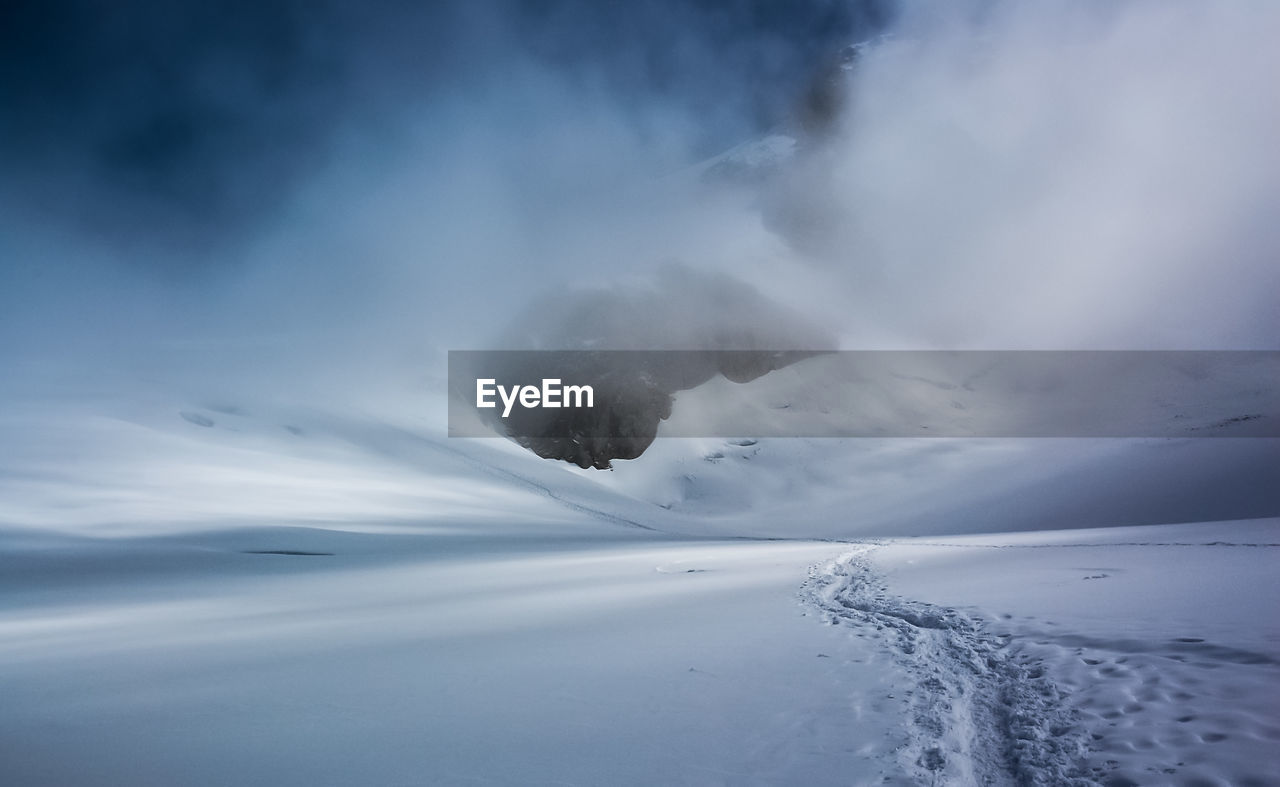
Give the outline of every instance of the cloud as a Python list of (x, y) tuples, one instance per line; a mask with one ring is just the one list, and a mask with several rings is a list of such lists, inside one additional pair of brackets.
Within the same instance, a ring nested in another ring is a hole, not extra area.
[[(443, 386), (444, 350), (493, 348), (521, 314), (563, 291), (647, 294), (672, 259), (726, 292), (758, 292), (778, 309), (718, 308), (701, 287), (647, 296), (680, 308), (640, 310), (654, 340), (715, 334), (719, 319), (740, 332), (794, 312), (851, 348), (1197, 349), (1272, 348), (1280, 329), (1280, 228), (1271, 214), (1280, 194), (1280, 99), (1271, 87), (1279, 11), (1263, 3), (1182, 0), (1103, 3), (906, 2), (895, 16), (889, 2), (510, 2), (375, 6), (350, 3), (192, 8), (142, 0), (98, 12), (76, 3), (5, 6), (0, 84), (8, 111), (0, 115), (0, 329), (0, 398), (89, 398), (110, 389), (141, 409), (162, 389), (164, 402), (253, 401), (253, 395), (311, 404), (336, 396), (367, 397), (421, 416), (425, 389)], [(1052, 504), (1041, 487), (1093, 458), (1043, 444), (950, 445), (892, 444), (791, 445), (761, 487), (806, 507), (816, 484), (835, 495), (850, 489), (886, 523), (906, 503), (915, 522), (933, 521), (963, 493), (980, 499), (964, 514), (976, 522), (1015, 485), (1025, 487), (1009, 528), (1112, 480), (1114, 500), (1078, 510), (1102, 524), (1172, 517), (1166, 504), (1113, 517), (1143, 456), (1109, 444), (1106, 467), (1064, 483)], [(845, 85), (844, 115), (816, 136), (797, 129), (789, 114), (843, 45), (887, 31), (893, 35), (863, 52)], [(772, 131), (779, 165), (742, 180), (705, 177), (704, 158)], [(1212, 449), (1217, 475), (1193, 496), (1211, 501), (1224, 475), (1251, 482), (1271, 446)], [(1189, 458), (1139, 478), (1147, 504), (1197, 471)], [(1273, 501), (1240, 493), (1234, 513), (1274, 510)], [(1008, 478), (1024, 466), (1037, 466), (1036, 483)], [(684, 460), (651, 456), (658, 475)]]
[(1266, 215), (1280, 196), (1280, 101), (1265, 75), (1280, 72), (1280, 59), (1268, 33), (1280, 22), (1280, 10), (1264, 4), (1136, 1), (1121, 3), (911, 3), (894, 37), (869, 51), (854, 70), (844, 125), (825, 145), (811, 147), (766, 198), (774, 223), (799, 252), (818, 258), (843, 289), (849, 338), (932, 346), (1055, 348), (1269, 348), (1280, 328), (1272, 294), (1280, 289), (1280, 232)]

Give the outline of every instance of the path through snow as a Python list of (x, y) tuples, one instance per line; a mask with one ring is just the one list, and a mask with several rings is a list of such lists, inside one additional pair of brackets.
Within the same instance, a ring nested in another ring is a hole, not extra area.
[(958, 610), (900, 598), (890, 594), (865, 558), (876, 546), (864, 546), (813, 570), (802, 594), (823, 612), (830, 624), (876, 629), (914, 685), (903, 692), (910, 705), (908, 743), (900, 752), (900, 764), (917, 784), (1087, 784), (1083, 763), (1087, 738), (1077, 716), (1064, 704), (1065, 693), (1050, 679), (1044, 666), (1006, 637), (990, 632), (986, 621)]
[(832, 624), (850, 626), (856, 636), (877, 643), (886, 669), (897, 674), (895, 698), (906, 710), (908, 729), (896, 753), (908, 784), (1097, 784), (1119, 787), (1147, 784), (1214, 784), (1259, 785), (1280, 783), (1280, 765), (1272, 754), (1280, 743), (1280, 638), (1275, 629), (1274, 604), (1280, 584), (1274, 571), (1275, 519), (1244, 522), (925, 540), (908, 539), (860, 545), (839, 558), (812, 568), (801, 596)]

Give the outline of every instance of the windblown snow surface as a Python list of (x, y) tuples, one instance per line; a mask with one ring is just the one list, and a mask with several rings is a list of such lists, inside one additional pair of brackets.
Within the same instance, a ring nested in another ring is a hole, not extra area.
[[(502, 440), (447, 440), (416, 416), (397, 419), (252, 402), (105, 396), (89, 403), (40, 397), (0, 413), (0, 644), (0, 782), (17, 785), (264, 784), (1273, 784), (1280, 781), (1280, 624), (1275, 615), (1280, 520), (859, 540), (880, 508), (908, 507), (910, 492), (855, 509), (865, 468), (904, 450), (941, 473), (950, 454), (934, 446), (873, 449), (856, 442), (674, 441), (615, 473), (594, 473), (539, 459)], [(1087, 449), (1086, 464), (1105, 464), (1106, 456)], [(797, 457), (820, 457), (826, 475)]]

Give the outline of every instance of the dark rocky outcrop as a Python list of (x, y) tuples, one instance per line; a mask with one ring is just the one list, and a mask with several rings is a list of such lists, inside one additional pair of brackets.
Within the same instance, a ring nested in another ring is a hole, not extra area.
[(507, 418), (492, 417), (488, 419), (510, 437), (541, 457), (569, 461), (583, 468), (608, 469), (614, 459), (636, 459), (653, 443), (661, 422), (671, 415), (676, 392), (697, 387), (719, 374), (734, 382), (745, 383), (814, 353), (800, 351), (749, 351), (563, 352), (511, 354), (513, 365), (497, 374), (512, 380), (533, 380), (549, 375), (594, 387), (593, 408), (532, 409), (514, 408)]
[(596, 405), (590, 409), (515, 409), (504, 419), (496, 409), (481, 411), (481, 417), (493, 428), (542, 457), (573, 462), (581, 467), (608, 468), (614, 459), (635, 459), (655, 440), (660, 423), (671, 415), (675, 392), (692, 389), (719, 375), (737, 383), (746, 382), (821, 351), (834, 349), (834, 340), (796, 313), (728, 274), (698, 272), (683, 266), (669, 265), (661, 268), (649, 286), (574, 291), (540, 299), (512, 324), (501, 342), (511, 352), (484, 354), (484, 376), (493, 377), (501, 384), (529, 384), (554, 376), (569, 384), (592, 384)]

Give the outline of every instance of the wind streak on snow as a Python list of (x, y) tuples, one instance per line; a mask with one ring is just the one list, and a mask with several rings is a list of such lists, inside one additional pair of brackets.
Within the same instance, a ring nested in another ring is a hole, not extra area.
[(953, 609), (891, 596), (866, 559), (875, 546), (864, 546), (832, 562), (812, 568), (801, 597), (819, 609), (829, 624), (875, 629), (883, 638), (892, 658), (916, 685), (904, 693), (910, 703), (908, 741), (900, 753), (900, 762), (913, 784), (1082, 785), (1090, 783), (1085, 775), (1086, 733), (1075, 714), (1065, 706), (1064, 693), (1047, 675), (1043, 664), (1026, 654), (1006, 635), (992, 635), (983, 619)]
[[(465, 453), (407, 429), (384, 423), (375, 425), (364, 425), (364, 429), (371, 431), (378, 430), (378, 434), (386, 439), (380, 450), (397, 458), (412, 456), (422, 448), (447, 455), (463, 462), (472, 468), (486, 475), (508, 481), (548, 498), (570, 510), (590, 516), (612, 524), (654, 532), (662, 532), (656, 528), (603, 509), (570, 499), (550, 486), (527, 476), (492, 463), (478, 460)], [(353, 441), (358, 443), (359, 431), (349, 432)]]

